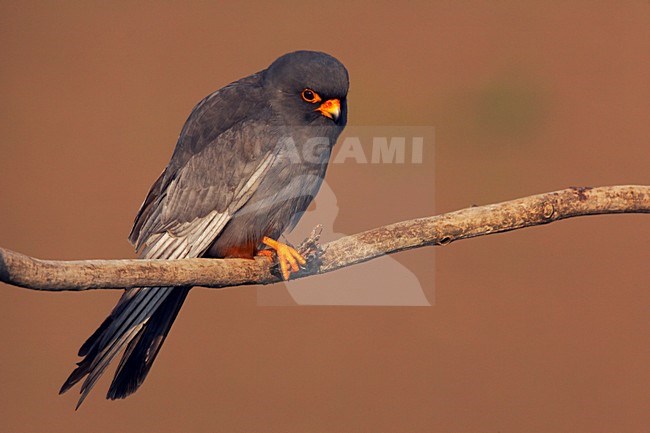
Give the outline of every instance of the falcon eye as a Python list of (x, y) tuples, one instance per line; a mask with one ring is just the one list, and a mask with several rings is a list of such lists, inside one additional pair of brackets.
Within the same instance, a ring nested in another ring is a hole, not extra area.
[(319, 95), (317, 93), (310, 89), (304, 89), (301, 94), (302, 99), (307, 102), (311, 103), (315, 103), (320, 101), (321, 99)]

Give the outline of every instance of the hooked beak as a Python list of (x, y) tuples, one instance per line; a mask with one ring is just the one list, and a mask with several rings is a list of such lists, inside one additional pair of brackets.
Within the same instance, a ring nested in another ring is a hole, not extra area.
[(340, 103), (339, 99), (331, 99), (322, 103), (315, 111), (319, 111), (322, 115), (331, 119), (336, 122), (340, 115), (341, 110)]

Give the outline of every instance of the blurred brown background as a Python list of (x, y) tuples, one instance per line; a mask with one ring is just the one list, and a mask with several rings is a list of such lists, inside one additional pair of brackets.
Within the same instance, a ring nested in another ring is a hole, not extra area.
[[(358, 125), (433, 125), (436, 129), (435, 189), (437, 213), (578, 185), (648, 184), (650, 121), (650, 4), (646, 1), (602, 2), (385, 2), (372, 4), (283, 2), (249, 4), (122, 2), (0, 2), (0, 245), (41, 258), (66, 259), (134, 257), (125, 235), (146, 192), (166, 163), (183, 122), (195, 102), (222, 85), (263, 68), (282, 53), (304, 48), (328, 51), (344, 62), (351, 73), (350, 123)], [(43, 293), (0, 286), (0, 430), (10, 432), (433, 432), (642, 432), (650, 423), (650, 293), (648, 286), (650, 218), (641, 214), (582, 218), (453, 244), (436, 250), (435, 303), (432, 307), (258, 307), (255, 287), (219, 291), (193, 290), (143, 388), (126, 401), (105, 402), (106, 376), (79, 412), (74, 412), (75, 392), (57, 397), (58, 388), (72, 368), (77, 348), (114, 305), (119, 292)], [(341, 208), (334, 231), (346, 234), (418, 215), (423, 199), (419, 181), (396, 175), (391, 183), (370, 170), (334, 165), (327, 178)], [(417, 274), (427, 266), (424, 250), (399, 254), (396, 259)]]

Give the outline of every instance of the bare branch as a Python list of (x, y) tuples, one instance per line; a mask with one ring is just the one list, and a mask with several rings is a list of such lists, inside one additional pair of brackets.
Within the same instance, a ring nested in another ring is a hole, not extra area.
[[(298, 278), (331, 271), (399, 251), (433, 245), (446, 245), (453, 241), (540, 225), (567, 218), (588, 215), (624, 213), (650, 213), (650, 186), (610, 186), (595, 188), (572, 188), (518, 199), (497, 204), (469, 208), (437, 216), (425, 217), (393, 224), (345, 237), (321, 246), (322, 254), (313, 257), (308, 268), (294, 275)], [(278, 276), (273, 273), (267, 259), (245, 260), (241, 259), (117, 260), (54, 261), (35, 259), (0, 247), (0, 281), (25, 288), (50, 291), (76, 291), (101, 288), (125, 288), (143, 286), (166, 286), (193, 285), (220, 288), (248, 284), (266, 284), (279, 281)]]

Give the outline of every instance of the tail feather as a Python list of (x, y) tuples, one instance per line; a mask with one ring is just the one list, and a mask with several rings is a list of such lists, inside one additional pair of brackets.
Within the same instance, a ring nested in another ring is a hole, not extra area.
[(87, 355), (98, 340), (107, 328), (113, 321), (113, 314), (109, 315), (95, 331), (83, 344), (79, 350), (78, 356), (83, 357)]
[[(64, 393), (86, 376), (80, 391), (81, 395), (77, 407), (79, 407), (111, 361), (125, 346), (133, 341), (143, 341), (141, 335), (148, 335), (145, 331), (151, 321), (152, 329), (158, 329), (156, 322), (164, 323), (166, 327), (165, 336), (178, 312), (175, 311), (172, 318), (166, 317), (164, 311), (158, 313), (158, 309), (163, 305), (170, 294), (178, 292), (179, 288), (161, 287), (144, 289), (140, 288), (128, 290), (122, 297), (110, 315), (82, 346), (79, 352), (84, 358), (70, 375), (61, 388), (60, 393)], [(127, 350), (120, 365), (127, 362), (133, 351)], [(183, 288), (185, 292), (182, 297), (183, 301), (189, 288)], [(155, 350), (157, 354), (161, 341)], [(178, 297), (172, 295), (172, 300)], [(147, 347), (140, 350), (146, 351)], [(138, 384), (133, 390), (137, 389)], [(147, 368), (144, 374), (146, 376)]]
[(88, 375), (81, 387), (80, 393), (81, 395), (75, 408), (78, 409), (94, 386), (96, 382), (101, 376), (111, 361), (119, 352), (127, 342), (131, 340), (141, 329), (142, 325), (141, 324), (122, 335), (115, 343), (105, 350), (104, 350), (99, 358), (94, 361), (88, 372)]
[(86, 356), (105, 334), (107, 328), (110, 327), (116, 317), (120, 316), (132, 299), (138, 294), (141, 289), (139, 288), (134, 288), (126, 291), (124, 293), (109, 315), (88, 339), (83, 344), (79, 350), (78, 356)]
[(107, 398), (112, 399), (124, 398), (136, 391), (143, 382), (147, 375), (189, 291), (189, 288), (178, 287), (170, 294), (151, 317), (137, 336), (130, 341), (117, 369), (115, 376), (108, 391)]

